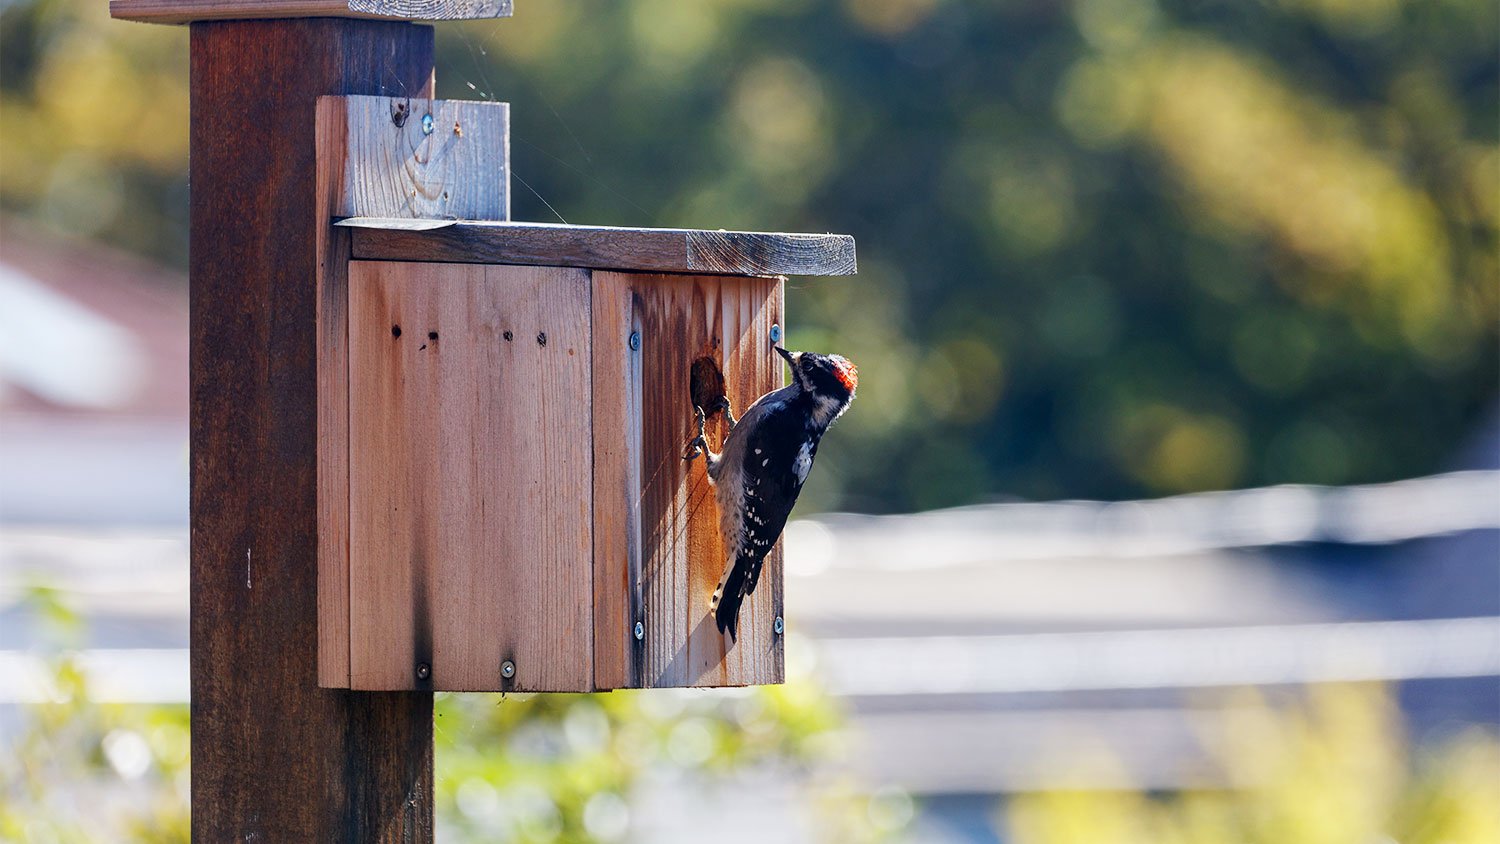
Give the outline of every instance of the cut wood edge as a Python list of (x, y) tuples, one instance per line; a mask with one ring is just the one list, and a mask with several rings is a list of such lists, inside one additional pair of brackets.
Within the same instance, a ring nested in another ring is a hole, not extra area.
[(510, 17), (513, 12), (513, 0), (110, 0), (109, 9), (112, 18), (137, 22), (167, 24), (185, 24), (197, 21), (222, 20), (274, 19), (306, 17), (334, 17), (384, 20), (429, 21), (484, 19)]
[(467, 220), (445, 221), (443, 225), (417, 228), (402, 219), (348, 218), (334, 224), (354, 228), (353, 251), (355, 259), (560, 266), (608, 270), (701, 275), (825, 276), (852, 275), (858, 272), (854, 237), (842, 234), (776, 233), (660, 228), (640, 228)]
[(355, 228), (374, 228), (410, 231), (428, 231), (455, 225), (458, 220), (426, 219), (405, 219), (358, 217), (335, 218), (333, 225), (338, 227)]
[(319, 122), (340, 124), (318, 127), (322, 134), (343, 139), (340, 148), (319, 148), (319, 155), (343, 157), (336, 165), (340, 179), (330, 214), (334, 218), (377, 218), (396, 221), (393, 225), (410, 228), (413, 220), (448, 221), (463, 219), (498, 221), (509, 220), (509, 107), (508, 103), (438, 99), (403, 96), (345, 95), (319, 97)]

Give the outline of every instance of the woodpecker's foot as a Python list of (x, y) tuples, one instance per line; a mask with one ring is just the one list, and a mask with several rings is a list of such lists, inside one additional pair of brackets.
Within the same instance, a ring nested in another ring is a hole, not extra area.
[(732, 431), (737, 424), (737, 420), (732, 411), (730, 402), (727, 396), (722, 396), (717, 404), (718, 408), (724, 413), (728, 427), (728, 431)]
[(683, 456), (684, 460), (690, 461), (707, 451), (707, 444), (705, 435), (706, 415), (701, 407), (694, 406), (697, 426), (697, 436), (690, 440)]

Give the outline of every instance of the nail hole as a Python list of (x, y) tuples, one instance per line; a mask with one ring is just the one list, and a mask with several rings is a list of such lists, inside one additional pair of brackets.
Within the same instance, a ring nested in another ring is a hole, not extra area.
[(402, 334), (402, 330), (399, 324), (393, 324), (391, 328), (391, 333), (393, 337), (399, 338)]
[(513, 332), (509, 330), (503, 331), (503, 337), (505, 341), (509, 342), (513, 340)]
[(430, 331), (428, 334), (428, 339), (432, 341), (436, 341), (439, 337), (438, 332), (434, 331)]
[(545, 332), (542, 332), (537, 334), (537, 341), (539, 345), (545, 347), (547, 343), (547, 338)]

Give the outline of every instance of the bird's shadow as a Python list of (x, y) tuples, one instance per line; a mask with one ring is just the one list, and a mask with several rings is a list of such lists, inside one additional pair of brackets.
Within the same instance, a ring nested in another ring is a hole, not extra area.
[(732, 648), (728, 634), (720, 632), (715, 624), (713, 614), (709, 612), (704, 614), (687, 638), (664, 667), (655, 685), (681, 686), (704, 685), (713, 684), (703, 680), (705, 674), (722, 664), (725, 656)]

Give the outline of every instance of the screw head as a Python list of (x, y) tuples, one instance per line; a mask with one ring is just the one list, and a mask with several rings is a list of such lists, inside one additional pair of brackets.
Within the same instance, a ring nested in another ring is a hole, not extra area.
[(419, 663), (416, 667), (415, 673), (418, 680), (424, 681), (430, 678), (431, 674), (431, 669), (429, 664), (424, 662), (425, 663)]
[(640, 620), (634, 623), (634, 635), (637, 640), (643, 640), (645, 632), (643, 623)]
[(784, 621), (782, 616), (775, 616), (773, 623), (773, 630), (775, 634), (779, 635), (784, 632)]
[(430, 135), (434, 130), (434, 121), (432, 115), (429, 113), (423, 116), (421, 126), (424, 135)]
[(504, 678), (509, 679), (514, 677), (516, 670), (514, 662), (510, 660), (506, 660), (502, 662), (501, 669), (501, 676)]
[(629, 348), (633, 351), (639, 350), (641, 346), (641, 336), (639, 331), (632, 331), (629, 337)]
[(782, 327), (778, 324), (773, 324), (769, 333), (770, 341), (773, 343), (777, 343), (781, 341), (782, 337)]

